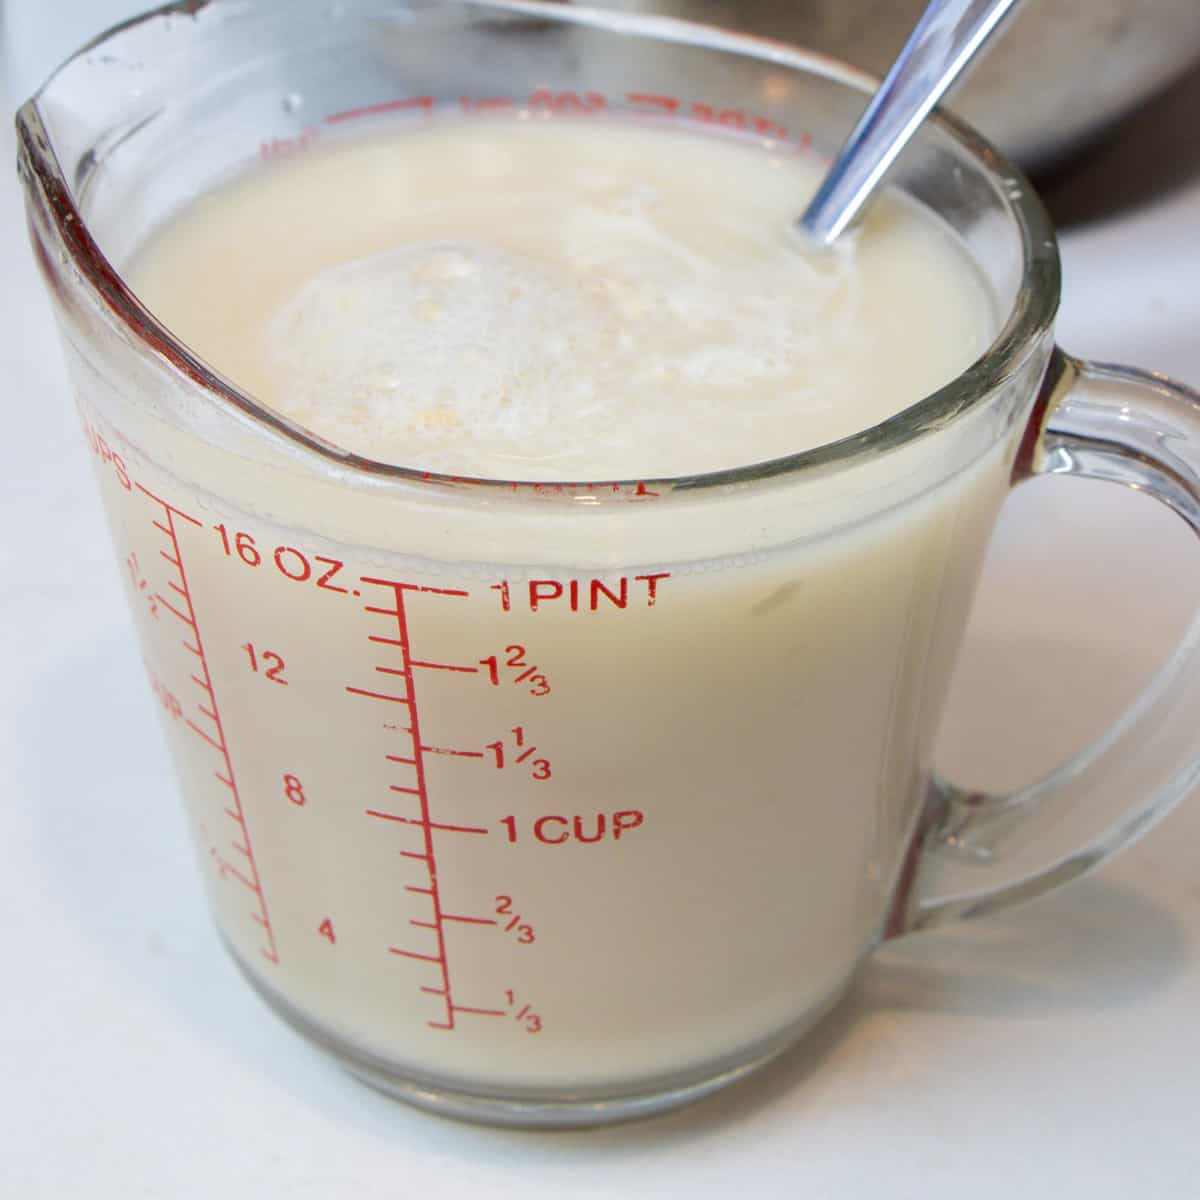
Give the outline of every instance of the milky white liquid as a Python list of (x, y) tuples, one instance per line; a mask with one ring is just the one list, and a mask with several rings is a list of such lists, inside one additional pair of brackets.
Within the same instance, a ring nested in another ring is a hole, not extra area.
[(137, 291), (164, 322), (249, 392), (335, 444), (372, 458), (434, 470), (507, 478), (578, 479), (647, 478), (740, 466), (829, 442), (873, 425), (952, 379), (984, 351), (995, 325), (991, 297), (942, 229), (894, 201), (877, 204), (850, 253), (802, 254), (790, 224), (819, 177), (820, 165), (786, 150), (772, 153), (730, 138), (678, 137), (654, 129), (557, 120), (507, 125), (468, 123), (360, 142), (281, 163), (199, 201), (145, 250), (131, 272)]
[[(888, 465), (863, 494), (836, 477), (809, 490), (580, 504), (357, 492), (211, 454), (184, 436), (132, 434), (94, 418), (130, 476), (183, 511), (170, 544), (154, 504), (101, 469), (147, 650), (223, 933), (263, 985), (326, 1035), (391, 1067), (464, 1088), (632, 1089), (662, 1077), (695, 1078), (811, 1018), (844, 983), (878, 931), (922, 792), (938, 706), (1012, 450), (1004, 444), (947, 480), (940, 450)], [(883, 198), (851, 251), (813, 261), (797, 251), (787, 227), (813, 185), (815, 168), (796, 156), (723, 139), (599, 121), (447, 123), (309, 150), (203, 197), (149, 242), (126, 272), (150, 310), (233, 381), (328, 441), (372, 458), (468, 475), (561, 479), (645, 478), (743, 465), (826, 442), (872, 425), (946, 382), (978, 356), (995, 329), (991, 297), (957, 245), (914, 206)], [(183, 561), (260, 889), (221, 866), (246, 855), (212, 748), (192, 660), (171, 614), (149, 611), (146, 595), (171, 592), (175, 551)], [(442, 590), (404, 593), (404, 631), (386, 611), (396, 595), (379, 577)], [(279, 962), (263, 961), (266, 918)]]

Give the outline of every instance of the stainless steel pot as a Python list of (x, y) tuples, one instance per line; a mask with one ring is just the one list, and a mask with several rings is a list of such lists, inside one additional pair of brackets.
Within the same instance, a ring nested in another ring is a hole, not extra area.
[[(1200, 60), (1200, 0), (1029, 0), (991, 52), (952, 99), (950, 106), (1028, 168), (1039, 167), (1084, 143)], [(880, 75), (886, 70), (924, 6), (926, 0), (593, 0), (595, 6), (666, 14), (741, 30), (813, 48)]]

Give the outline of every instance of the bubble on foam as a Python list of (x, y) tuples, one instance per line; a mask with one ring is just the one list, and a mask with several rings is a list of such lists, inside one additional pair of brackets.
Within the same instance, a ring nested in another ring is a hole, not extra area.
[(595, 407), (595, 381), (577, 369), (579, 341), (603, 341), (600, 313), (569, 271), (492, 245), (448, 242), (412, 245), (337, 265), (312, 275), (274, 314), (265, 328), (264, 349), (288, 412), (333, 440), (371, 454), (373, 444), (413, 442), (435, 452), (439, 442), (469, 437), (494, 444), (536, 442), (549, 457), (570, 435), (559, 427), (562, 413)]

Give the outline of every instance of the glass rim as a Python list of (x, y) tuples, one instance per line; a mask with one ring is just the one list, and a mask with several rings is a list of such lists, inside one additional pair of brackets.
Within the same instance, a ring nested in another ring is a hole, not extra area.
[[(952, 380), (869, 428), (814, 447), (754, 463), (690, 474), (613, 479), (506, 479), (444, 473), (379, 461), (342, 449), (255, 399), (193, 352), (145, 307), (96, 243), (78, 209), (37, 107), (60, 73), (116, 35), (155, 18), (197, 10), (196, 0), (176, 0), (108, 28), (67, 59), (17, 112), (18, 147), (42, 187), (57, 232), (81, 277), (91, 286), (110, 314), (142, 347), (252, 424), (282, 437), (339, 470), (385, 483), (476, 489), (487, 495), (518, 492), (562, 494), (594, 504), (610, 495), (637, 498), (748, 485), (849, 467), (867, 458), (908, 445), (978, 406), (1014, 376), (1052, 328), (1060, 296), (1061, 268), (1053, 226), (1038, 197), (1019, 169), (972, 127), (939, 106), (925, 121), (951, 140), (1002, 195), (1021, 242), (1021, 279), (1014, 302), (986, 350)], [(461, 9), (490, 10), (737, 55), (824, 79), (869, 96), (879, 82), (876, 77), (831, 57), (779, 41), (676, 18), (591, 9), (549, 0), (450, 0)]]

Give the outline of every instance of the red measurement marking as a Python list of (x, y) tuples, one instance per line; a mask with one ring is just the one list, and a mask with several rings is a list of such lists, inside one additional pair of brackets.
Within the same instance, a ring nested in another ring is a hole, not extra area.
[(161, 507), (165, 521), (153, 520), (152, 524), (169, 540), (170, 555), (163, 553), (163, 558), (175, 567), (179, 579), (167, 583), (181, 598), (185, 612), (163, 602), (190, 630), (190, 638), (183, 639), (181, 644), (199, 660), (199, 673), (192, 677), (211, 703), (211, 707), (197, 705), (213, 724), (215, 736), (210, 735), (188, 719), (186, 724), (219, 754), (224, 771), (214, 772), (232, 795), (233, 805), (225, 809), (237, 826), (238, 833), (230, 844), (246, 858), (249, 875), (244, 875), (218, 856), (220, 875), (238, 880), (253, 893), (258, 905), (249, 915), (264, 929), (267, 945), (260, 950), (265, 957), (275, 963), (279, 962), (278, 950), (256, 862), (232, 763), (188, 583), (176, 526), (177, 517), (197, 527), (202, 524), (139, 484), (137, 489)]
[[(196, 526), (200, 526), (202, 523), (163, 499), (140, 484), (137, 484), (138, 490), (161, 506), (165, 510), (169, 521), (172, 516), (178, 516)], [(165, 532), (171, 539), (175, 537), (173, 522), (168, 530), (155, 520), (154, 524)], [(181, 557), (180, 550), (176, 542), (173, 547), (176, 557)]]
[(441, 588), (369, 578), (363, 577), (361, 582), (380, 584), (393, 587), (400, 591), (407, 591), (451, 597), (467, 598), (471, 594), (466, 590)]
[(432, 97), (408, 98), (362, 106), (328, 115), (324, 119), (326, 124), (334, 125), (365, 117), (414, 109), (418, 109), (428, 113), (432, 111), (434, 102)]
[(409, 660), (409, 667), (415, 667), (465, 673), (478, 673), (479, 667), (444, 664), (426, 661), (414, 660)]
[(399, 697), (350, 686), (345, 687), (347, 693), (361, 696), (372, 699), (381, 700), (397, 703), (405, 704), (409, 704), (410, 700), (406, 697)]
[(257, 893), (258, 889), (256, 882), (252, 879), (242, 875), (239, 871), (226, 861), (218, 857), (218, 861), (220, 865), (220, 872), (223, 877), (232, 877), (249, 889)]
[(452, 1004), (451, 1007), (452, 1012), (491, 1016), (501, 1016), (505, 1015), (504, 1010), (479, 1008)]
[(531, 108), (546, 110), (558, 113), (594, 113), (604, 111), (607, 106), (607, 99), (602, 93), (590, 92), (581, 95), (574, 91), (554, 92), (547, 88), (540, 88), (529, 94), (528, 103)]
[[(370, 809), (368, 815), (421, 829), (423, 845), (422, 852), (400, 850), (401, 856), (425, 863), (428, 886), (404, 885), (408, 892), (428, 896), (432, 912), (428, 918), (410, 920), (410, 926), (430, 932), (436, 944), (435, 953), (390, 946), (391, 953), (437, 966), (440, 974), (440, 987), (422, 986), (422, 992), (443, 997), (444, 1019), (428, 1021), (429, 1028), (454, 1030), (456, 1013), (489, 1013), (493, 1010), (471, 1008), (454, 1003), (445, 931), (447, 921), (486, 924), (486, 920), (443, 912), (436, 864), (435, 832), (486, 835), (489, 829), (433, 819), (425, 768), (425, 754), (483, 758), (483, 753), (429, 745), (422, 738), (415, 680), (417, 668), (473, 674), (479, 669), (418, 659), (412, 653), (406, 597), (408, 592), (443, 597), (467, 597), (469, 593), (459, 589), (428, 587), (372, 577), (360, 577), (361, 584), (389, 589), (392, 604), (364, 604), (364, 611), (376, 617), (391, 617), (395, 622), (394, 635), (371, 634), (368, 639), (374, 644), (395, 647), (400, 653), (399, 666), (381, 665), (375, 670), (404, 678), (411, 721), (411, 754), (385, 756), (386, 760), (413, 767), (414, 786), (388, 784), (390, 792), (416, 796), (420, 815), (410, 816)], [(359, 694), (369, 694), (366, 689), (347, 688)]]
[(627, 100), (634, 105), (641, 105), (657, 111), (673, 115), (680, 107), (680, 100), (676, 97), (655, 94), (639, 93), (627, 93)]
[[(410, 825), (428, 830), (439, 830), (449, 832), (476, 834), (489, 834), (489, 829), (482, 827), (472, 827), (453, 824), (428, 821), (422, 818), (407, 817), (403, 815), (388, 813), (377, 810), (365, 810), (366, 815), (399, 823)], [(429, 854), (424, 856), (427, 860), (432, 861), (433, 856)]]
[[(426, 821), (424, 817), (405, 817), (395, 812), (381, 812), (377, 809), (365, 809), (367, 817), (378, 817), (380, 821), (394, 821), (426, 829), (444, 829), (446, 833), (487, 833), (488, 829), (482, 829), (478, 826), (456, 826), (437, 821)], [(402, 855), (407, 858), (420, 858), (430, 863), (433, 854), (417, 854), (411, 851), (401, 850)], [(407, 791), (407, 788), (393, 787), (392, 792)], [(419, 792), (413, 792), (414, 796), (418, 796)]]
[(482, 925), (494, 926), (498, 924), (497, 920), (490, 918), (482, 918), (451, 914), (443, 914), (443, 920), (464, 923)]
[(164, 597), (160, 594), (156, 594), (155, 599), (175, 616), (186, 624), (191, 624), (190, 618), (184, 613), (173, 605)]
[(444, 967), (444, 959), (440, 956), (435, 956), (427, 955), (401, 948), (393, 947), (389, 947), (389, 953), (425, 962), (440, 964)]
[(220, 753), (223, 745), (211, 737), (202, 729), (189, 719), (185, 719), (185, 724), (198, 736)]

